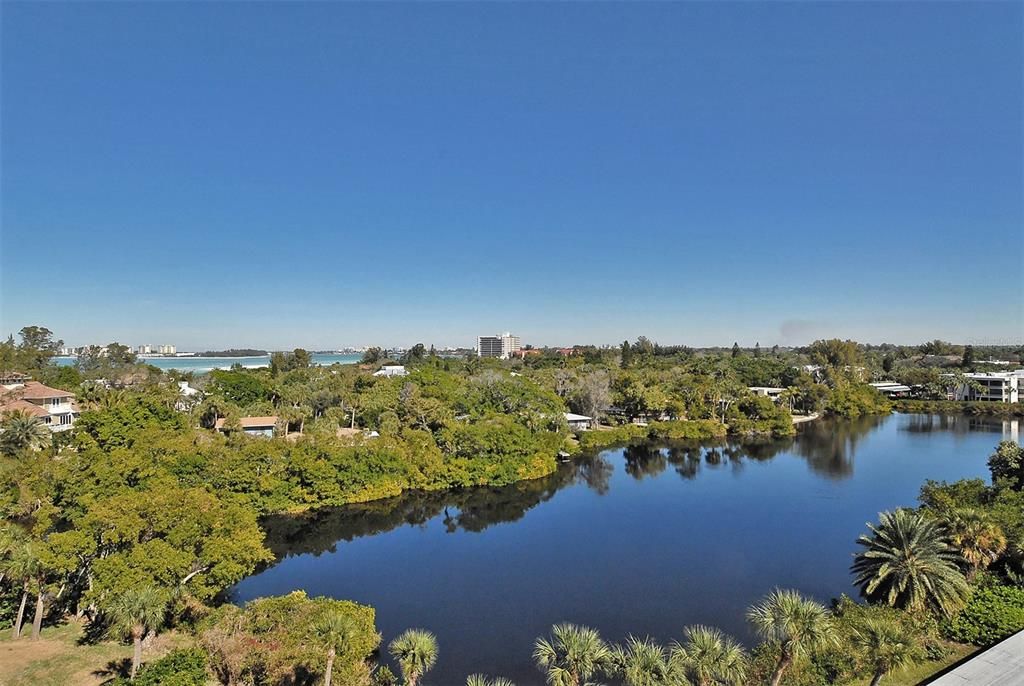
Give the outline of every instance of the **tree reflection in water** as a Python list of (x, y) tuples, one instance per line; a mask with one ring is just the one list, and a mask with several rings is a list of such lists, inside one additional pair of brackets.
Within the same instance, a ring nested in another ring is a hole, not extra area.
[[(518, 521), (530, 509), (550, 499), (561, 489), (579, 483), (602, 496), (609, 491), (613, 473), (614, 450), (600, 454), (582, 458), (560, 465), (556, 472), (546, 477), (500, 488), (485, 487), (439, 492), (408, 492), (398, 497), (292, 516), (278, 515), (265, 518), (262, 523), (267, 533), (267, 544), (278, 560), (294, 554), (333, 552), (338, 542), (374, 535), (408, 525), (423, 526), (439, 515), (447, 531), (479, 532), (496, 523)], [(752, 442), (723, 442), (713, 445), (689, 443), (647, 443), (630, 445), (622, 449), (625, 473), (637, 480), (658, 477), (670, 466), (682, 479), (695, 480), (704, 466), (742, 471), (747, 461), (766, 462), (785, 450), (804, 458), (815, 473), (831, 479), (844, 479), (852, 475), (855, 453), (860, 440), (880, 425), (884, 417), (863, 417), (858, 419), (839, 421), (821, 420), (804, 425), (795, 439)]]

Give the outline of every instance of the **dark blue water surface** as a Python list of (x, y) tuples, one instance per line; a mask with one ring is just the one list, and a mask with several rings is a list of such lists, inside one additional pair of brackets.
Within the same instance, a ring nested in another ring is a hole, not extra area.
[(441, 657), (425, 683), (437, 686), (459, 685), (473, 672), (507, 676), (521, 686), (544, 683), (530, 659), (534, 640), (557, 622), (570, 621), (597, 627), (606, 639), (618, 641), (633, 633), (669, 642), (688, 624), (713, 624), (749, 643), (754, 639), (744, 621), (745, 608), (775, 587), (796, 588), (825, 602), (842, 593), (855, 594), (848, 572), (856, 538), (881, 510), (914, 505), (922, 481), (987, 477), (986, 460), (1001, 439), (1017, 434), (1015, 426), (998, 420), (920, 415), (897, 415), (848, 421), (819, 421), (805, 426), (795, 440), (761, 445), (686, 446), (650, 445), (615, 449), (564, 466), (553, 476), (507, 488), (418, 494), (296, 518), (273, 518), (264, 523), (278, 563), (238, 584), (235, 601), (305, 589), (308, 594), (350, 599), (374, 606), (385, 643), (406, 627), (426, 627), (438, 636)]

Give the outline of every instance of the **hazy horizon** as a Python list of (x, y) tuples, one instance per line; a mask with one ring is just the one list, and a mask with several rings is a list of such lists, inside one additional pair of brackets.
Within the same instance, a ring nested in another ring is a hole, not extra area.
[(912, 345), (936, 338), (971, 344), (1016, 343), (1024, 339), (1024, 66), (1024, 7), (1019, 3), (555, 3), (551, 4), (251, 3), (5, 3), (1, 5), (2, 123), (0, 130), (0, 333), (43, 324), (71, 346), (116, 341), (200, 350), (233, 347), (333, 349), (378, 344), (472, 346), (477, 335), (509, 330), (533, 345), (613, 344), (642, 335), (666, 345), (803, 345), (823, 336)]

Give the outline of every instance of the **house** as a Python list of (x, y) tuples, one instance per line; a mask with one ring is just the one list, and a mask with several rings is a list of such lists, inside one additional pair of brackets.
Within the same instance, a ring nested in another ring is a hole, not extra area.
[(27, 376), (9, 372), (2, 375), (3, 380), (7, 382), (0, 386), (0, 414), (20, 410), (38, 418), (54, 432), (64, 431), (72, 427), (80, 412), (75, 402), (75, 395), (69, 392), (49, 387), (39, 382), (30, 380)]
[(890, 398), (903, 398), (911, 395), (912, 389), (905, 385), (890, 381), (883, 382), (874, 382), (869, 384), (883, 394)]
[(1014, 371), (1000, 372), (969, 373), (964, 375), (969, 382), (958, 385), (951, 389), (952, 400), (995, 402), (1015, 403), (1020, 400), (1020, 392), (1024, 385), (1024, 369)]
[(175, 404), (175, 409), (182, 412), (187, 411), (203, 399), (203, 393), (198, 389), (191, 387), (188, 381), (178, 381), (179, 397)]
[(402, 377), (408, 375), (408, 372), (403, 365), (385, 365), (379, 370), (373, 373), (373, 376), (382, 377)]
[[(243, 417), (238, 420), (242, 430), (246, 435), (273, 437), (278, 420), (278, 416), (263, 416), (259, 417)], [(216, 420), (214, 429), (222, 433), (227, 433), (231, 430), (225, 427), (227, 421), (224, 417)]]
[(568, 413), (564, 413), (564, 417), (572, 431), (585, 431), (590, 429), (593, 420), (591, 417), (567, 412)]
[(786, 389), (781, 387), (760, 387), (755, 386), (747, 388), (754, 394), (763, 397), (767, 397), (776, 402), (778, 401), (780, 396)]

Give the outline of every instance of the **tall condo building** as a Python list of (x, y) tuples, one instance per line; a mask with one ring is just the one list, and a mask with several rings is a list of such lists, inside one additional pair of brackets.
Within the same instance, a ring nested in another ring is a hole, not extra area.
[(508, 359), (514, 353), (521, 349), (520, 338), (506, 331), (504, 334), (489, 336), (478, 336), (478, 342), (477, 349), (479, 357), (496, 357), (502, 359)]

